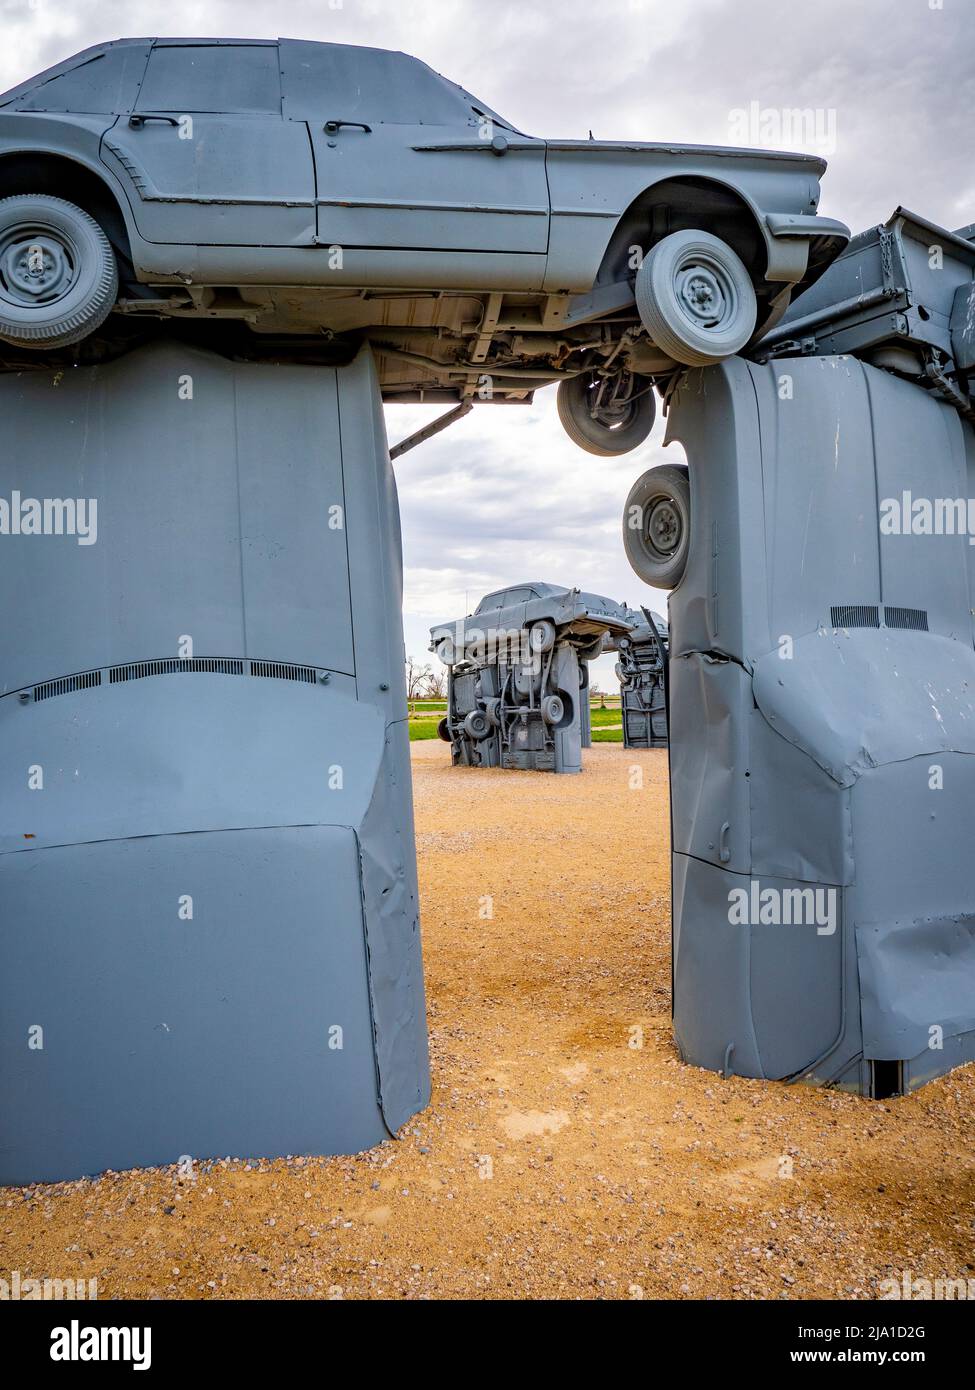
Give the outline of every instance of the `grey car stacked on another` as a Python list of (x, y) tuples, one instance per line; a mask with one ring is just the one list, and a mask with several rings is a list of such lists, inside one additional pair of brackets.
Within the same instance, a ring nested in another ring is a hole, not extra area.
[(622, 637), (631, 628), (626, 607), (602, 596), (535, 581), (496, 591), (483, 598), (472, 615), (453, 623), (441, 624), (431, 630), (431, 648), (449, 668), (448, 713), (440, 725), (440, 736), (451, 745), (453, 764), (565, 772), (581, 772), (581, 747), (588, 743), (588, 663), (604, 651), (604, 640)]
[(814, 282), (849, 239), (847, 227), (817, 214), (824, 160), (802, 154), (628, 141), (547, 140), (526, 136), (484, 103), (409, 55), (369, 48), (292, 40), (137, 38), (90, 47), (0, 96), (0, 361), (13, 366), (112, 357), (165, 325), (237, 357), (280, 357), (339, 365), (367, 341), (372, 344), (386, 401), (527, 402), (537, 387), (559, 382), (559, 414), (574, 442), (598, 455), (624, 453), (645, 439), (654, 418), (654, 389), (683, 365), (705, 366), (742, 350), (777, 324), (795, 294)]
[(630, 611), (633, 625), (628, 633), (619, 637), (613, 642), (617, 655), (616, 671), (621, 691), (621, 714), (624, 746), (630, 748), (666, 747), (668, 743), (668, 627), (663, 619), (644, 608)]

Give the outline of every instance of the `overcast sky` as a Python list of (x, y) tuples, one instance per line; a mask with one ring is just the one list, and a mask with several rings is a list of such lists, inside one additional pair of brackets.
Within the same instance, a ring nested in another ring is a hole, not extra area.
[[(971, 134), (975, 95), (975, 0), (627, 0), (191, 0), (1, 0), (0, 91), (90, 44), (125, 35), (301, 37), (406, 50), (463, 85), (524, 131), (541, 136), (622, 138), (741, 144), (736, 112), (809, 108), (821, 112), (818, 138), (782, 142), (828, 155), (821, 212), (841, 218), (855, 230), (886, 218), (899, 203), (951, 229), (975, 221), (975, 172)], [(677, 453), (661, 449), (659, 423), (647, 445), (623, 458), (602, 460), (578, 451), (560, 431), (552, 388), (539, 392), (531, 408), (481, 406), (458, 425), (398, 461), (406, 569), (405, 621), (408, 651), (421, 656), (430, 624), (464, 613), (489, 589), (531, 578), (576, 585), (665, 611), (664, 597), (640, 584), (623, 559), (619, 517), (629, 484), (647, 468)], [(395, 442), (438, 412), (423, 408), (388, 408), (389, 441)], [(603, 685), (612, 684), (611, 661), (604, 657), (597, 666)]]

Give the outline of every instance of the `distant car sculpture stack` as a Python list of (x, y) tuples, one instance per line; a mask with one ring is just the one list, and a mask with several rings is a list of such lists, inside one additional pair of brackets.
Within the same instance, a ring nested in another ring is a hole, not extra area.
[[(591, 746), (591, 714), (589, 700), (589, 663), (603, 653), (617, 653), (616, 673), (620, 682), (623, 745), (634, 749), (667, 746), (666, 672), (667, 624), (646, 609), (634, 610), (607, 598), (536, 581), (487, 594), (468, 618), (432, 628), (430, 648), (448, 667), (447, 713), (437, 731), (450, 746), (454, 765), (573, 772), (581, 771), (580, 748)], [(552, 648), (544, 645), (553, 635)]]
[(582, 770), (581, 749), (588, 741), (588, 663), (605, 650), (604, 641), (621, 639), (630, 629), (630, 613), (625, 606), (600, 596), (547, 583), (531, 582), (488, 593), (468, 617), (432, 628), (430, 647), (448, 668), (448, 711), (440, 724), (439, 735), (451, 745), (452, 762), (457, 765), (574, 773)]
[(668, 628), (664, 620), (646, 609), (629, 611), (633, 624), (628, 633), (617, 638), (614, 643), (617, 654), (616, 673), (620, 683), (623, 742), (626, 748), (643, 748), (666, 747), (668, 742), (667, 675), (668, 649)]

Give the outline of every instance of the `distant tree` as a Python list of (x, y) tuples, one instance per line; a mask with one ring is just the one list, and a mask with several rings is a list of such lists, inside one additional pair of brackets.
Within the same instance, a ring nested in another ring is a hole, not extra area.
[(411, 656), (406, 659), (406, 677), (408, 701), (413, 702), (422, 695), (424, 687), (433, 674), (431, 666), (425, 664), (421, 665), (417, 659)]
[(447, 673), (445, 669), (432, 669), (425, 682), (424, 692), (430, 699), (445, 699), (447, 691)]

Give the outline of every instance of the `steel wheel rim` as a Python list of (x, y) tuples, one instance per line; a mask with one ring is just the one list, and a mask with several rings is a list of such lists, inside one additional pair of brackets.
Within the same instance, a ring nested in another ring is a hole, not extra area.
[(55, 304), (64, 298), (78, 283), (81, 259), (71, 238), (49, 228), (35, 225), (15, 228), (0, 239), (0, 299), (19, 308), (40, 308)]

